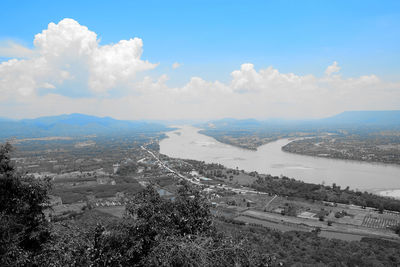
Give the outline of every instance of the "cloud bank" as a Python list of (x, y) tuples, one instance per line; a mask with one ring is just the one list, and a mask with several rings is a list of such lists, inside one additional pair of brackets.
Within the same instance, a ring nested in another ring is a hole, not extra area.
[[(282, 73), (271, 66), (257, 70), (252, 63), (242, 64), (238, 70), (232, 71), (230, 81), (226, 83), (205, 80), (200, 77), (193, 77), (182, 87), (170, 87), (166, 84), (169, 78), (166, 74), (156, 77), (151, 75), (157, 64), (142, 59), (143, 41), (139, 38), (122, 40), (115, 44), (100, 45), (97, 34), (72, 19), (64, 19), (57, 24), (51, 22), (47, 28), (33, 38), (34, 49), (29, 49), (13, 42), (0, 43), (0, 56), (14, 57), (0, 64), (0, 116), (19, 118), (77, 112), (127, 119), (206, 119), (228, 117), (248, 118), (288, 117), (292, 118), (307, 117), (322, 117), (349, 110), (400, 109), (400, 83), (384, 81), (375, 75), (347, 78), (342, 77), (338, 63), (334, 61), (325, 71), (325, 76), (319, 77), (312, 75), (297, 75), (293, 73)], [(173, 63), (172, 68), (180, 67), (180, 63)]]

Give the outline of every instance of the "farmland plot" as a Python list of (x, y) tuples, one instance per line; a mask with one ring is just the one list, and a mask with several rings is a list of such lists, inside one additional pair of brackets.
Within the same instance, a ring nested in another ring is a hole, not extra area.
[(379, 217), (371, 215), (367, 215), (366, 217), (365, 215), (362, 225), (370, 228), (383, 229), (394, 226), (400, 223), (400, 217), (398, 216), (379, 216)]

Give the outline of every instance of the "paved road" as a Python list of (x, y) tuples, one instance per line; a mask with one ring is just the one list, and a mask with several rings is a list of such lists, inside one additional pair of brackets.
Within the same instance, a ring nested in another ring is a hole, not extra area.
[(265, 211), (269, 205), (274, 201), (272, 200), (276, 200), (274, 199), (278, 197), (276, 194), (265, 206)]
[[(167, 171), (172, 173), (183, 179), (187, 180), (189, 182), (200, 186), (203, 185), (200, 181), (189, 178), (170, 168), (163, 162), (151, 151), (142, 146), (141, 147), (141, 148), (149, 153), (160, 165), (161, 166), (167, 170)], [(235, 188), (225, 185), (216, 185), (212, 186), (209, 187), (212, 187), (222, 189), (230, 190), (237, 193), (247, 193), (258, 194), (267, 195), (268, 193), (251, 190), (247, 189)]]

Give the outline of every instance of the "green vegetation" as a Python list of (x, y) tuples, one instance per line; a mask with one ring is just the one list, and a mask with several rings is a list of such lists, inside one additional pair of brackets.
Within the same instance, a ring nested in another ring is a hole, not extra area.
[(76, 113), (74, 114), (44, 117), (40, 117), (35, 119), (9, 120), (0, 121), (0, 127), (2, 130), (0, 133), (0, 139), (7, 138), (11, 136), (22, 138), (35, 138), (69, 136), (80, 136), (97, 134), (98, 135), (140, 135), (146, 133), (146, 135), (158, 134), (160, 132), (170, 130), (166, 126), (152, 122), (138, 121), (130, 121), (118, 120), (108, 117), (99, 117)]
[(400, 136), (399, 117), (400, 111), (353, 111), (342, 113), (332, 117), (316, 120), (261, 120), (247, 119), (243, 120), (231, 119), (223, 119), (197, 125), (203, 129), (200, 133), (210, 136), (221, 142), (240, 147), (253, 150), (262, 145), (281, 138), (300, 137), (309, 137), (305, 139), (294, 141), (281, 148), (285, 151), (299, 154), (333, 158), (394, 164), (400, 164)]
[(395, 226), (393, 230), (396, 231), (394, 232), (400, 236), (400, 224), (396, 225), (398, 226)]
[(252, 251), (252, 244), (245, 240), (237, 240), (221, 233), (215, 229), (207, 200), (195, 189), (184, 183), (180, 188), (174, 201), (162, 199), (152, 187), (148, 187), (142, 191), (132, 196), (131, 201), (126, 210), (126, 216), (119, 220), (111, 220), (85, 219), (84, 224), (76, 221), (57, 223), (54, 228), (51, 240), (45, 244), (42, 254), (36, 257), (36, 263), (42, 266), (69, 266), (73, 265), (84, 266), (222, 266), (263, 266), (273, 261), (265, 253)]
[[(161, 197), (155, 188), (148, 186), (144, 189), (128, 176), (115, 176), (116, 185), (105, 184), (92, 186), (56, 184), (51, 192), (59, 194), (68, 193), (82, 197), (90, 194), (102, 197), (124, 191), (127, 202), (124, 218), (117, 218), (88, 207), (85, 211), (72, 213), (58, 221), (47, 222), (44, 215), (49, 187), (47, 182), (19, 175), (11, 163), (10, 157), (11, 145), (0, 146), (0, 234), (0, 266), (297, 266), (301, 265), (324, 266), (400, 266), (400, 243), (383, 240), (363, 238), (361, 242), (350, 242), (326, 239), (318, 236), (319, 231), (307, 232), (288, 231), (284, 233), (266, 228), (261, 225), (248, 224), (223, 217), (214, 217), (211, 212), (211, 204), (199, 187), (195, 187), (185, 182), (178, 182), (174, 178), (164, 177), (152, 178), (152, 181), (166, 185), (174, 183), (177, 189), (172, 199)], [(261, 178), (255, 172), (251, 174), (258, 181), (252, 186), (265, 190), (271, 190), (282, 195), (304, 195), (307, 190), (312, 194), (323, 193), (330, 199), (345, 193), (366, 201), (368, 197), (349, 190), (342, 190), (336, 186), (329, 187), (314, 185), (316, 189), (311, 190), (311, 185), (286, 178), (271, 177)], [(217, 177), (222, 166), (189, 161), (182, 165), (183, 170), (187, 164), (200, 165), (204, 172), (213, 172)], [(296, 215), (296, 205), (287, 204), (284, 210), (289, 215)], [(229, 174), (237, 174), (239, 170), (232, 170)], [(245, 198), (240, 196), (241, 202)]]
[(112, 185), (108, 184), (89, 186), (67, 186), (69, 187), (62, 186), (54, 188), (51, 192), (53, 194), (61, 197), (64, 204), (68, 204), (82, 201), (86, 201), (88, 195), (93, 195), (97, 198), (101, 198), (114, 197), (117, 192), (132, 193), (137, 192), (143, 188), (136, 181), (132, 181), (129, 183), (123, 183)]
[(385, 209), (395, 211), (400, 211), (400, 200), (382, 197), (371, 193), (350, 190), (349, 188), (341, 189), (341, 187), (334, 184), (331, 186), (327, 186), (307, 183), (286, 177), (280, 177), (268, 175), (262, 177), (258, 175), (258, 179), (250, 186), (259, 191), (286, 196), (302, 198), (310, 200), (328, 201), (331, 202), (347, 204), (355, 204), (364, 207), (368, 206), (378, 209)]
[(392, 242), (365, 238), (360, 242), (349, 242), (318, 237), (318, 232), (312, 233), (291, 231), (284, 233), (256, 225), (248, 225), (222, 218), (216, 219), (211, 217), (208, 204), (198, 191), (184, 183), (179, 191), (176, 201), (162, 199), (152, 187), (148, 187), (143, 191), (133, 196), (127, 210), (127, 216), (120, 220), (107, 218), (100, 220), (96, 218), (61, 223), (57, 223), (50, 242), (46, 244), (44, 249), (37, 261), (43, 266), (67, 266), (74, 262), (81, 266), (238, 266), (292, 266), (300, 263), (304, 265), (361, 266), (397, 266), (400, 262), (400, 244)]
[(293, 141), (282, 147), (283, 150), (288, 152), (306, 155), (352, 160), (387, 163), (392, 164), (400, 164), (400, 131), (386, 131), (351, 133), (343, 133), (329, 136), (319, 137)]
[(363, 238), (360, 242), (354, 241), (350, 242), (333, 239), (332, 240), (318, 237), (318, 229), (314, 232), (305, 232), (289, 231), (284, 233), (254, 224), (252, 225), (233, 224), (225, 222), (217, 222), (216, 228), (225, 233), (233, 234), (234, 238), (240, 239), (244, 238), (253, 245), (254, 249), (268, 251), (269, 256), (285, 266), (398, 266), (400, 263), (400, 244), (384, 240), (369, 238)]
[(4, 145), (0, 145), (0, 266), (24, 266), (29, 260), (32, 257), (39, 253), (43, 244), (48, 240), (49, 233), (46, 221), (43, 212), (46, 203), (48, 199), (47, 194), (49, 186), (47, 182), (38, 181), (28, 176), (23, 176), (17, 173), (11, 161), (10, 156), (12, 148), (8, 143)]

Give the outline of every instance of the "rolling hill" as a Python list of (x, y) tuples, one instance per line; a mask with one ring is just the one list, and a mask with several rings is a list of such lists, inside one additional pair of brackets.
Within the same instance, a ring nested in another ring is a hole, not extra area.
[(34, 119), (11, 120), (2, 118), (0, 121), (0, 138), (10, 138), (14, 137), (21, 138), (25, 138), (55, 136), (77, 136), (95, 134), (99, 135), (116, 134), (126, 134), (132, 132), (138, 133), (141, 132), (158, 132), (168, 130), (166, 126), (159, 123), (155, 123), (147, 121), (135, 121), (119, 120), (108, 117), (99, 117), (76, 113), (72, 114), (55, 116), (41, 117)]
[(276, 131), (283, 130), (307, 130), (324, 129), (347, 128), (381, 128), (379, 127), (400, 129), (400, 110), (394, 110), (392, 111), (346, 111), (331, 117), (319, 119), (297, 120), (275, 119), (262, 120), (248, 119), (235, 119), (229, 118), (217, 120), (214, 120), (200, 126), (210, 129), (239, 130), (248, 130), (267, 129)]

